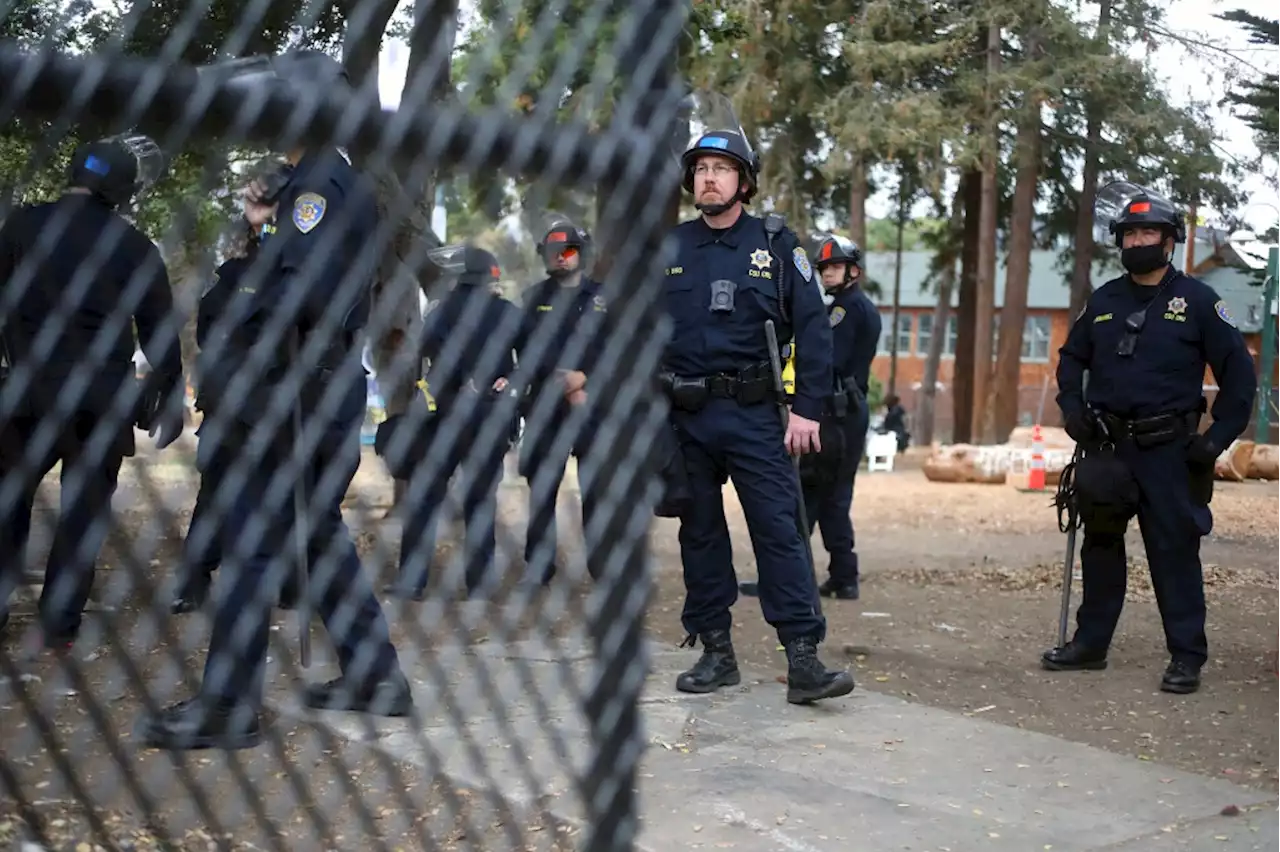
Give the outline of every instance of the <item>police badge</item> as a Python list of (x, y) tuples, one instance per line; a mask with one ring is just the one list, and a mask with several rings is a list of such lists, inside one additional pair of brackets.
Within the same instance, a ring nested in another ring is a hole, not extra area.
[(301, 234), (306, 234), (313, 230), (321, 221), (326, 211), (327, 203), (324, 197), (314, 193), (303, 193), (296, 199), (292, 215), (292, 219)]
[(802, 247), (796, 247), (793, 251), (793, 261), (796, 268), (800, 273), (806, 282), (812, 281), (812, 269), (806, 254)]

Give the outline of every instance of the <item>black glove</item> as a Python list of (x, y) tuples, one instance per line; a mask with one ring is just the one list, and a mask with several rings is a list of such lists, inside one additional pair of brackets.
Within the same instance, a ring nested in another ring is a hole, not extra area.
[(182, 433), (185, 423), (185, 402), (178, 383), (156, 381), (143, 391), (141, 411), (136, 421), (138, 428), (148, 431), (150, 437), (155, 439), (157, 449), (162, 450), (174, 442)]
[(1189, 463), (1200, 466), (1212, 466), (1222, 451), (1206, 434), (1198, 434), (1190, 439), (1186, 451), (1186, 456)]
[(1068, 415), (1065, 421), (1064, 428), (1067, 434), (1080, 445), (1089, 445), (1098, 442), (1102, 436), (1095, 417), (1090, 411), (1080, 411)]

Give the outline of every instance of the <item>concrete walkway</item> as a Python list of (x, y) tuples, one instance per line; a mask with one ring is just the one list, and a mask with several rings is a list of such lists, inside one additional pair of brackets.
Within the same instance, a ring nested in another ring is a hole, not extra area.
[[(730, 848), (742, 852), (850, 852), (854, 850), (1017, 850), (1126, 850), (1275, 850), (1278, 845), (1276, 803), (1270, 795), (1084, 746), (919, 705), (860, 689), (847, 698), (810, 708), (787, 706), (776, 672), (746, 672), (742, 686), (711, 697), (681, 695), (672, 689), (673, 677), (694, 659), (692, 652), (655, 648), (643, 705), (648, 747), (641, 767), (642, 849), (657, 851)], [(564, 642), (525, 641), (436, 648), (433, 658), (404, 659), (418, 694), (421, 720), (375, 722), (342, 714), (314, 714), (341, 736), (369, 742), (402, 760), (443, 772), (462, 786), (497, 791), (517, 812), (545, 808), (561, 821), (578, 821), (583, 813), (571, 780), (589, 760), (587, 728), (575, 701), (587, 682), (591, 658), (582, 637)], [(278, 708), (287, 715), (308, 713), (286, 697)], [(1240, 816), (1219, 815), (1227, 805), (1238, 805)]]

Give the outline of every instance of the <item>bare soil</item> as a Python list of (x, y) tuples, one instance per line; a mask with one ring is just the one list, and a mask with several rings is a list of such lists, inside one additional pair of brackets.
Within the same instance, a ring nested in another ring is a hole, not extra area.
[[(860, 475), (853, 511), (863, 574), (862, 600), (827, 603), (826, 662), (851, 667), (861, 687), (1264, 789), (1277, 790), (1277, 595), (1280, 498), (1275, 483), (1219, 484), (1214, 503), (1215, 531), (1202, 548), (1209, 602), (1211, 657), (1200, 694), (1180, 698), (1157, 691), (1167, 656), (1139, 539), (1132, 537), (1129, 598), (1106, 672), (1055, 674), (1040, 670), (1037, 655), (1055, 640), (1064, 546), (1047, 494), (1022, 494), (1004, 486), (928, 484), (909, 456), (896, 473)], [(138, 458), (124, 476), (116, 506), (121, 523), (103, 553), (94, 606), (110, 608), (136, 670), (129, 673), (117, 651), (99, 649), (103, 619), (90, 617), (72, 670), (47, 653), (27, 663), (19, 646), (31, 620), (31, 590), (26, 590), (0, 648), (0, 729), (5, 731), (3, 761), (16, 777), (0, 777), (0, 847), (29, 836), (51, 849), (410, 849), (561, 849), (575, 840), (565, 827), (516, 817), (479, 795), (462, 792), (356, 744), (334, 741), (309, 723), (282, 719), (270, 726), (278, 741), (240, 756), (238, 772), (221, 753), (194, 753), (176, 762), (166, 754), (132, 749), (131, 732), (147, 690), (158, 704), (186, 696), (183, 682), (198, 675), (204, 643), (193, 621), (159, 622), (151, 614), (175, 563), (190, 510), (193, 477), (181, 458), (160, 465)], [(379, 583), (390, 579), (398, 550), (398, 523), (385, 519), (392, 490), (376, 459), (367, 459), (347, 500), (359, 550)], [(658, 520), (650, 537), (657, 583), (648, 622), (653, 637), (674, 646), (684, 637), (679, 618), (683, 594), (675, 522)], [(579, 517), (572, 478), (561, 493), (561, 545), (573, 594), (557, 615), (526, 612), (517, 630), (563, 633), (580, 624), (587, 587), (581, 582)], [(785, 675), (785, 659), (755, 600), (741, 599), (735, 609), (735, 641), (741, 658)], [(526, 493), (515, 481), (503, 484), (499, 547), (509, 561), (507, 589), (518, 575)], [(397, 642), (427, 652), (439, 638), (457, 640), (457, 619), (425, 625), (394, 616), (411, 608), (392, 607)], [(741, 513), (730, 491), (726, 499), (740, 578), (752, 578), (756, 571)], [(36, 519), (33, 567), (43, 561), (49, 512)], [(459, 531), (446, 527), (438, 557), (447, 561)], [(144, 571), (127, 570), (128, 551), (143, 555)], [(819, 535), (813, 541), (820, 573), (827, 565)], [(78, 802), (86, 797), (95, 804), (96, 828)], [(45, 505), (57, 505), (52, 481), (43, 495)], [(469, 628), (473, 641), (491, 632), (482, 626)]]

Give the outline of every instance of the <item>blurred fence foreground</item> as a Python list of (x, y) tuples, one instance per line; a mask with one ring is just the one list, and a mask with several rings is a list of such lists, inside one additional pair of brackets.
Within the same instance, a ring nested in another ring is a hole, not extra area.
[[(187, 151), (322, 152), (338, 148), (377, 188), (380, 217), (373, 228), (338, 196), (292, 210), (297, 232), (324, 234), (299, 258), (266, 237), (241, 290), (259, 293), (238, 318), (227, 315), (213, 331), (234, 337), (254, 317), (254, 345), (220, 392), (217, 417), (206, 411), (195, 460), (173, 446), (158, 457), (208, 473), (218, 447), (222, 466), (210, 511), (237, 534), (200, 533), (223, 548), (213, 596), (220, 623), (228, 596), (250, 590), (234, 620), (215, 625), (240, 652), (256, 643), (254, 613), (269, 610), (280, 587), (304, 559), (309, 583), (300, 612), (323, 615), (330, 632), (364, 624), (370, 645), (337, 649), (347, 672), (376, 673), (378, 631), (364, 623), (375, 578), (350, 574), (351, 534), (335, 511), (354, 474), (366, 394), (360, 354), (397, 322), (390, 300), (373, 298), (363, 325), (357, 314), (382, 269), (408, 270), (425, 291), (440, 275), (427, 256), (436, 243), (420, 222), (424, 192), (449, 175), (510, 180), (541, 198), (569, 189), (595, 194), (609, 340), (591, 377), (589, 405), (600, 474), (584, 485), (599, 506), (583, 536), (598, 577), (580, 616), (592, 658), (587, 677), (544, 677), (515, 659), (516, 683), (493, 675), (482, 653), (459, 652), (476, 626), (449, 616), (424, 631), (419, 618), (396, 618), (391, 634), (403, 670), (430, 673), (426, 683), (412, 677), (417, 708), (407, 721), (351, 714), (373, 739), (400, 736), (439, 770), (456, 752), (478, 753), (465, 722), (480, 715), (498, 720), (489, 738), (506, 738), (517, 768), (471, 766), (483, 785), (504, 772), (526, 772), (535, 798), (540, 761), (563, 760), (581, 801), (584, 826), (571, 845), (594, 852), (632, 849), (637, 830), (636, 767), (645, 744), (637, 706), (648, 667), (640, 635), (650, 586), (644, 546), (655, 497), (652, 450), (666, 413), (650, 384), (664, 341), (658, 281), (675, 180), (670, 141), (678, 137), (675, 57), (687, 10), (680, 0), (636, 4), (583, 0), (533, 110), (524, 113), (433, 97), (429, 69), (446, 65), (452, 39), (442, 39), (394, 113), (382, 110), (363, 87), (230, 77), (181, 64), (206, 4), (171, 10), (175, 23), (161, 57), (58, 53), (0, 40), (0, 125), (43, 129), (43, 157), (68, 133), (85, 141), (126, 130), (151, 137), (169, 159)], [(205, 614), (173, 618), (167, 596), (191, 498), (146, 464), (125, 463), (137, 481), (101, 475), (150, 440), (132, 427), (148, 392), (129, 372), (109, 395), (96, 392), (115, 365), (115, 347), (136, 329), (153, 368), (177, 350), (185, 316), (176, 308), (145, 329), (141, 313), (157, 270), (140, 267), (121, 278), (117, 304), (88, 325), (80, 318), (118, 269), (126, 229), (115, 226), (89, 240), (57, 202), (40, 236), (0, 264), (7, 370), (1, 386), (0, 594), (15, 601), (0, 646), (1, 786), (37, 843), (57, 844), (44, 783), (31, 783), (31, 766), (46, 761), (62, 798), (91, 826), (86, 843), (121, 849), (112, 816), (123, 806), (162, 848), (187, 848), (174, 808), (206, 827), (211, 848), (386, 849), (373, 823), (388, 808), (399, 813), (416, 848), (545, 848), (515, 819), (434, 836), (427, 814), (458, 806), (454, 797), (362, 766), (330, 743), (305, 748), (306, 727), (286, 739), (267, 714), (259, 747), (218, 756), (215, 782), (192, 752), (173, 751), (173, 762), (141, 748), (131, 724), (174, 702), (228, 683), (263, 684), (268, 704), (299, 702), (279, 695), (287, 680), (305, 683), (293, 629), (270, 632), (270, 664), (244, 671), (239, 657), (203, 662)], [(438, 476), (445, 458), (461, 458), (462, 470), (505, 438), (502, 407), (477, 426), (477, 404), (460, 401), (466, 415), (444, 416), (421, 468)], [(488, 609), (488, 636), (499, 641), (548, 602), (530, 595)], [(479, 363), (499, 356), (474, 319), (463, 316), (448, 338)], [(592, 124), (558, 119), (570, 87), (591, 88), (603, 105)], [(566, 36), (557, 4), (538, 4), (524, 35), (532, 44)], [(88, 594), (98, 550), (105, 547), (93, 595), (109, 604), (56, 628), (51, 616)], [(245, 3), (225, 49), (245, 44), (273, 3)], [(378, 375), (379, 385), (415, 379), (422, 364), (410, 353)], [(21, 589), (44, 571), (39, 541), (53, 547), (37, 607), (23, 610)], [(376, 15), (376, 0), (345, 4), (346, 39)], [(528, 92), (534, 72), (517, 58), (498, 92)], [(581, 715), (587, 742), (566, 744), (556, 706)], [(226, 170), (210, 165), (197, 195), (229, 184)], [(500, 528), (496, 571), (503, 572), (511, 532)], [(318, 791), (324, 774), (336, 778), (340, 803)], [(72, 246), (89, 245), (78, 269), (66, 269)], [(509, 719), (518, 699), (539, 725)], [(376, 551), (394, 553), (400, 542), (390, 533)], [(44, 480), (60, 459), (60, 489)], [(338, 824), (337, 810), (354, 813), (356, 826)], [(16, 221), (17, 210), (5, 202), (0, 221)], [(438, 565), (446, 584), (463, 569)], [(361, 417), (348, 415), (358, 385)], [(172, 228), (181, 229), (188, 214), (175, 209)]]

